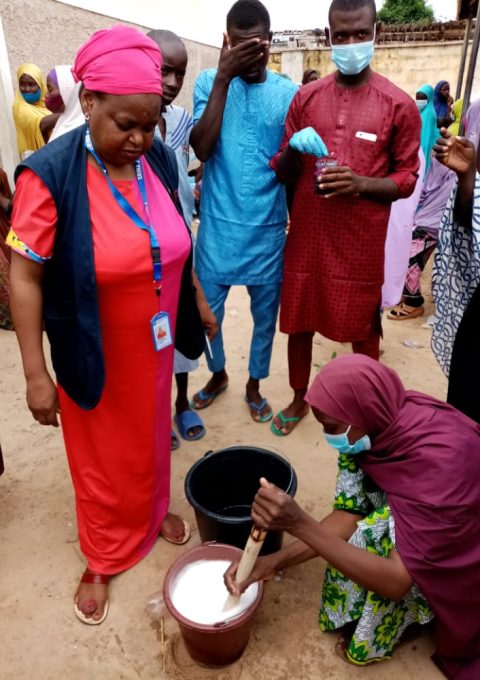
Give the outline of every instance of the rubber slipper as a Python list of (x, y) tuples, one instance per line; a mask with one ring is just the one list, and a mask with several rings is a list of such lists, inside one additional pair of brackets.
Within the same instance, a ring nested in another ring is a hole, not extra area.
[(288, 436), (295, 429), (298, 424), (305, 416), (297, 417), (285, 417), (281, 410), (277, 415), (280, 419), (282, 421), (282, 425), (286, 425), (288, 423), (295, 423), (295, 426), (288, 432), (283, 432), (282, 429), (278, 428), (272, 420), (271, 429), (273, 433), (277, 436)]
[(210, 406), (217, 397), (228, 388), (228, 382), (227, 384), (212, 392), (208, 393), (202, 389), (198, 392), (196, 396), (202, 401), (207, 402), (201, 405), (199, 405), (193, 398), (190, 402), (190, 407), (195, 410), (201, 410)]
[[(193, 410), (187, 410), (173, 416), (180, 435), (185, 441), (195, 441), (201, 439), (206, 433), (205, 427), (200, 417)], [(194, 427), (200, 427), (201, 429), (198, 433), (192, 436), (187, 433)]]
[(412, 307), (402, 302), (390, 310), (387, 314), (387, 318), (391, 320), (405, 320), (420, 317), (424, 315), (424, 306), (416, 307)]
[(177, 545), (183, 545), (187, 543), (190, 539), (191, 535), (191, 528), (189, 524), (186, 520), (182, 519), (183, 524), (184, 528), (184, 537), (180, 540), (175, 540), (167, 537), (160, 532), (160, 536), (166, 541), (172, 544)]
[(273, 413), (271, 409), (266, 415), (261, 413), (267, 404), (267, 400), (264, 398), (259, 405), (254, 402), (249, 401), (247, 397), (245, 397), (245, 401), (250, 409), (258, 413), (258, 419), (252, 414), (252, 418), (255, 422), (262, 423), (270, 421), (273, 417)]
[(337, 656), (347, 663), (354, 666), (367, 666), (377, 664), (386, 661), (391, 660), (391, 655), (387, 655), (383, 657), (371, 659), (365, 662), (358, 662), (351, 658), (348, 652), (349, 642), (341, 638), (335, 645), (335, 652)]
[[(86, 616), (79, 608), (76, 602), (74, 600), (74, 611), (78, 619), (83, 623), (89, 625), (99, 625), (104, 622), (107, 616), (109, 608), (109, 603), (107, 599), (104, 606), (104, 611), (102, 617), (98, 620)], [(82, 583), (108, 585), (110, 579), (109, 575), (100, 574), (92, 572), (87, 568), (83, 574), (80, 581)]]
[(180, 442), (178, 437), (175, 431), (172, 428), (171, 433), (171, 451), (173, 451), (177, 450), (180, 446)]

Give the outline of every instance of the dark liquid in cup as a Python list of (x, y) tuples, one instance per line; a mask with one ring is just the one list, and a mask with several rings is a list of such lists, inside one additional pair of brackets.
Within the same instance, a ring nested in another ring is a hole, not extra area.
[(334, 159), (325, 158), (317, 160), (315, 167), (314, 189), (314, 193), (318, 195), (325, 196), (334, 192), (332, 190), (324, 189), (320, 189), (318, 182), (318, 178), (319, 178), (321, 174), (321, 170), (328, 167), (334, 167), (338, 165), (338, 161)]

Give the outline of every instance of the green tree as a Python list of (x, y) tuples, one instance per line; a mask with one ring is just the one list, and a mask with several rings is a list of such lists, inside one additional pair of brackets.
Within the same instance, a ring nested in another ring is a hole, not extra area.
[(434, 21), (435, 17), (433, 9), (427, 4), (426, 0), (386, 0), (378, 14), (378, 20), (386, 24), (407, 23), (430, 23)]

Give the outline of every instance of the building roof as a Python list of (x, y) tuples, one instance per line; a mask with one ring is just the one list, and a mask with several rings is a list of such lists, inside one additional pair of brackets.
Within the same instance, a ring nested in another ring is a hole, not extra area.
[[(430, 24), (382, 24), (381, 29), (377, 36), (377, 41), (379, 45), (391, 44), (463, 41), (465, 33), (466, 20), (438, 22)], [(286, 30), (273, 32), (272, 50), (276, 52), (288, 50), (315, 50), (327, 46), (325, 31), (318, 29), (308, 29), (306, 30)]]

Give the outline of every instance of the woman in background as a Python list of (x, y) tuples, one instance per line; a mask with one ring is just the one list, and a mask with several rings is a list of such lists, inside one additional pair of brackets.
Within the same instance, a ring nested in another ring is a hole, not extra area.
[[(410, 219), (403, 225), (408, 227), (408, 241), (405, 264), (398, 293), (402, 298), (387, 314), (387, 319), (401, 321), (423, 316), (424, 312), (424, 299), (421, 292), (421, 280), (422, 274), (437, 243), (440, 224), (454, 181), (454, 174), (435, 160), (432, 156), (433, 148), (439, 133), (434, 105), (434, 91), (431, 85), (425, 84), (416, 92), (416, 103), (420, 113), (422, 122), (421, 135), (421, 147), (425, 156), (427, 170), (422, 178), (421, 193)], [(397, 213), (403, 201), (398, 201), (393, 204), (391, 218)], [(399, 258), (401, 244), (394, 244), (393, 256)], [(395, 301), (391, 298), (387, 301), (389, 306)]]
[[(47, 94), (45, 98), (45, 106), (53, 113), (61, 113), (64, 111), (65, 105), (59, 89), (59, 82), (57, 74), (57, 70), (63, 67), (55, 67), (49, 71), (46, 78)], [(73, 77), (70, 73), (70, 76), (73, 81)]]
[(416, 104), (422, 121), (421, 134), (421, 145), (419, 151), (420, 166), (415, 191), (407, 198), (396, 201), (392, 204), (385, 245), (385, 263), (384, 282), (382, 290), (382, 308), (394, 307), (386, 316), (394, 320), (403, 319), (406, 312), (405, 301), (402, 296), (412, 248), (412, 233), (415, 229), (414, 224), (415, 217), (425, 179), (430, 166), (432, 149), (438, 135), (437, 121), (433, 105), (433, 87), (427, 84), (420, 87), (416, 94)]
[(401, 321), (423, 316), (425, 302), (421, 288), (421, 281), (423, 272), (438, 243), (438, 235), (443, 216), (455, 182), (455, 173), (448, 168), (438, 162), (437, 158), (432, 158), (430, 168), (425, 178), (417, 209), (414, 216), (409, 260), (404, 285), (401, 302), (389, 311), (387, 315), (388, 319)]
[(460, 134), (461, 121), (462, 117), (463, 103), (463, 98), (457, 100), (453, 106), (452, 112), (454, 119), (453, 123), (448, 127), (448, 130), (451, 135), (456, 136)]
[(59, 113), (52, 113), (45, 107), (45, 99), (47, 92), (46, 82), (42, 73), (38, 66), (26, 63), (19, 66), (17, 70), (18, 87), (13, 106), (13, 116), (16, 129), (18, 150), (21, 159), (23, 160), (40, 148), (45, 145), (59, 117)]
[(80, 101), (80, 93), (81, 83), (76, 83), (72, 74), (72, 67), (69, 65), (61, 65), (55, 67), (54, 71), (57, 85), (57, 89), (53, 103), (47, 102), (47, 106), (53, 111), (52, 106), (58, 106), (57, 112), (61, 113), (50, 136), (49, 141), (50, 142), (62, 135), (84, 124), (84, 116)]
[(453, 122), (452, 112), (453, 100), (450, 94), (450, 86), (448, 81), (442, 80), (437, 83), (434, 92), (434, 106), (437, 117), (438, 128), (447, 127)]
[(421, 132), (421, 147), (426, 161), (425, 174), (428, 172), (431, 162), (432, 150), (438, 136), (437, 117), (434, 106), (434, 90), (431, 85), (425, 84), (416, 92), (416, 104), (420, 114), (422, 123)]

